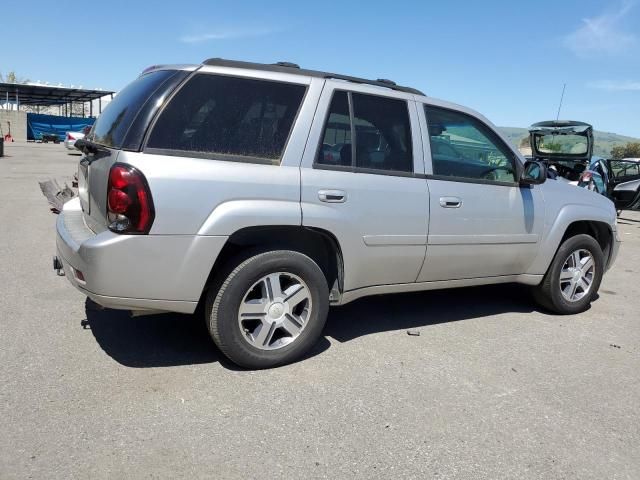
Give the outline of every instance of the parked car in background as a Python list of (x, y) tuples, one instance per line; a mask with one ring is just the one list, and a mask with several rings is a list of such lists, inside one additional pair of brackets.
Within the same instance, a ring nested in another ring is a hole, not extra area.
[(577, 185), (581, 175), (588, 167), (592, 159), (594, 142), (593, 127), (588, 123), (576, 121), (544, 121), (533, 124), (529, 129), (530, 141), (532, 152), (532, 159), (544, 162), (548, 167), (552, 175), (556, 175), (572, 184)]
[[(619, 246), (614, 206), (607, 198), (548, 178), (545, 162), (525, 160), (484, 116), (470, 109), (423, 95), (420, 91), (384, 80), (369, 80), (303, 69), (287, 62), (272, 65), (211, 59), (200, 65), (151, 67), (118, 94), (102, 113), (88, 136), (75, 144), (85, 153), (78, 167), (79, 196), (66, 204), (57, 221), (57, 250), (53, 268), (64, 271), (71, 284), (102, 306), (146, 314), (170, 311), (192, 313), (201, 305), (213, 340), (228, 358), (245, 367), (264, 368), (287, 363), (304, 355), (321, 336), (329, 307), (371, 295), (512, 282), (530, 285), (540, 306), (562, 315), (585, 311), (597, 294), (603, 274), (614, 262)], [(340, 145), (339, 159), (321, 147)]]
[(79, 151), (75, 146), (76, 141), (85, 137), (91, 130), (91, 126), (85, 126), (82, 131), (76, 132), (65, 132), (64, 146), (69, 150), (75, 151)]
[(44, 133), (41, 138), (40, 141), (45, 144), (51, 142), (56, 144), (60, 144), (60, 139), (58, 134), (54, 133)]
[(620, 160), (616, 160), (594, 157), (588, 168), (581, 176), (578, 185), (601, 194), (612, 200), (618, 212), (629, 209), (640, 209), (640, 158), (627, 158)]

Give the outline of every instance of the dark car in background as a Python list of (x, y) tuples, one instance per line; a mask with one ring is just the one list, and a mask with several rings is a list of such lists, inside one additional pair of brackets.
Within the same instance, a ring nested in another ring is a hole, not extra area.
[(618, 160), (593, 157), (588, 169), (581, 175), (578, 185), (606, 196), (614, 202), (617, 211), (640, 208), (640, 159), (634, 159), (630, 158)]

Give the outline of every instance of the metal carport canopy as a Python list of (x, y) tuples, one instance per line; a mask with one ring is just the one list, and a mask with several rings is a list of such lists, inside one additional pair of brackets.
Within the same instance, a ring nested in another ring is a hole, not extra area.
[(0, 103), (5, 102), (8, 96), (10, 102), (14, 101), (22, 105), (46, 106), (57, 105), (62, 105), (72, 102), (88, 102), (106, 96), (114, 94), (113, 91), (54, 86), (48, 85), (32, 84), (0, 83)]

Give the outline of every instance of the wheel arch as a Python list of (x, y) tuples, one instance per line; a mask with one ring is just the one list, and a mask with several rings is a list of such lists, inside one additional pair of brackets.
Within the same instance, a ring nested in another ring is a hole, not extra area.
[(538, 255), (531, 268), (529, 273), (538, 274), (545, 274), (560, 246), (566, 239), (579, 234), (587, 234), (593, 237), (601, 247), (605, 260), (608, 266), (615, 236), (612, 224), (615, 218), (615, 211), (611, 212), (601, 208), (583, 205), (567, 205), (560, 210), (553, 223), (548, 229)]
[(330, 302), (338, 302), (343, 291), (344, 279), (344, 265), (341, 246), (336, 237), (330, 232), (324, 229), (308, 227), (287, 225), (271, 225), (246, 227), (240, 229), (231, 234), (217, 257), (201, 293), (200, 305), (206, 296), (208, 289), (216, 287), (217, 283), (223, 280), (234, 264), (258, 253), (273, 250), (292, 250), (306, 255), (313, 259), (321, 269), (326, 278), (330, 293)]

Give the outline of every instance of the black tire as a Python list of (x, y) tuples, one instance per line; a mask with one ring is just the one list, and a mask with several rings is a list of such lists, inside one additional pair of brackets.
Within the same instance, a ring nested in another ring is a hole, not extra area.
[[(563, 242), (559, 248), (540, 285), (533, 288), (533, 296), (539, 305), (555, 313), (564, 315), (580, 313), (588, 309), (600, 286), (604, 270), (604, 257), (600, 246), (594, 238), (585, 234), (581, 234), (569, 238)], [(575, 301), (568, 301), (562, 294), (560, 288), (560, 274), (564, 264), (570, 254), (580, 248), (589, 251), (594, 258), (595, 270), (591, 286), (587, 294)]]
[[(329, 293), (326, 279), (321, 269), (312, 259), (305, 255), (295, 251), (279, 250), (256, 254), (245, 260), (240, 260), (222, 283), (218, 289), (211, 289), (207, 294), (206, 309), (205, 313), (209, 331), (215, 343), (225, 356), (238, 365), (246, 368), (255, 369), (271, 368), (289, 363), (301, 357), (318, 341), (325, 324), (329, 306)], [(303, 329), (297, 338), (287, 345), (276, 350), (264, 350), (257, 348), (244, 338), (246, 333), (241, 330), (238, 321), (238, 310), (248, 290), (263, 277), (275, 272), (284, 272), (294, 274), (304, 281), (310, 292), (313, 307)]]

